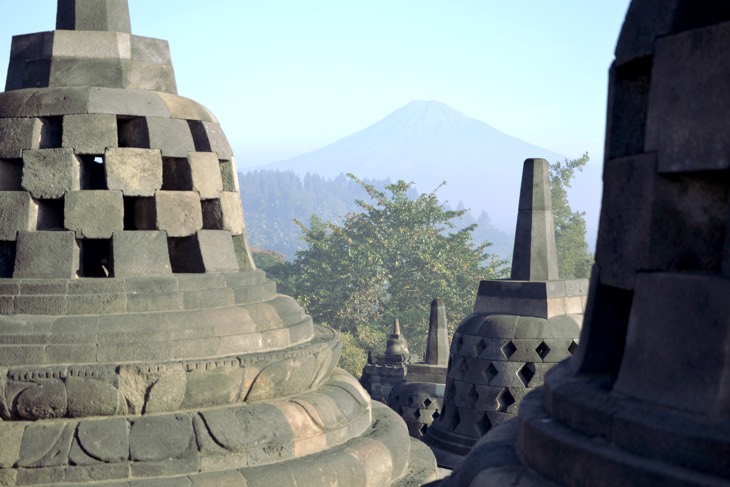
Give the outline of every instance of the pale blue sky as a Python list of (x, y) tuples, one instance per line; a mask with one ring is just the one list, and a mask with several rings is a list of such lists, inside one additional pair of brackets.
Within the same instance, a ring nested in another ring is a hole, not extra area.
[[(197, 100), (212, 110), (218, 117), (235, 150), (239, 167), (271, 162), (312, 150), (367, 126), (414, 99), (437, 100), (516, 137), (573, 158), (588, 150), (594, 163), (602, 162), (608, 66), (629, 0), (308, 0), (130, 0), (133, 33), (170, 40), (180, 94)], [(51, 30), (55, 27), (55, 0), (4, 1), (0, 5), (0, 76), (4, 81), (11, 35)]]

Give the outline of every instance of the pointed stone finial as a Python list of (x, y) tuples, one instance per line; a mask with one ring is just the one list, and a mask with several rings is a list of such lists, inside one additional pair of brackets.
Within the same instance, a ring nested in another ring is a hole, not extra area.
[(433, 365), (446, 365), (448, 361), (449, 349), (446, 310), (444, 303), (440, 298), (436, 298), (431, 302), (429, 326), (429, 330), (427, 340), (425, 363)]
[(110, 31), (115, 32), (131, 33), (131, 25), (128, 4), (128, 0), (58, 0), (56, 27), (59, 30)]
[(385, 355), (393, 355), (406, 356), (410, 354), (407, 341), (401, 333), (400, 324), (398, 319), (395, 319), (393, 327), (393, 332), (387, 342)]
[(549, 165), (545, 159), (527, 159), (524, 163), (512, 264), (511, 280), (545, 281), (558, 279), (557, 257), (549, 177), (548, 173)]

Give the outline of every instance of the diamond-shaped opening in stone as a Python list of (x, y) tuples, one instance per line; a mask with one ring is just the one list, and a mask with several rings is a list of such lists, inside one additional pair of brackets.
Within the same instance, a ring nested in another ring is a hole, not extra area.
[(112, 261), (111, 256), (111, 239), (78, 239), (80, 250), (80, 262), (79, 277), (94, 278), (98, 278), (113, 277)]
[(498, 370), (494, 367), (492, 363), (490, 362), (488, 366), (484, 369), (483, 374), (486, 380), (487, 384), (489, 384), (498, 374)]
[(535, 350), (539, 357), (544, 360), (547, 355), (549, 354), (550, 350), (550, 349), (547, 344), (543, 341), (542, 341)]
[(475, 385), (470, 385), (467, 391), (466, 397), (467, 403), (468, 401), (469, 406), (473, 408), (476, 404), (479, 398), (479, 395)]
[(419, 436), (420, 434), (419, 438), (424, 436), (426, 434), (428, 427), (429, 426), (425, 424), (421, 424), (419, 428), (418, 427)]
[(419, 419), (421, 415), (421, 413), (419, 409), (415, 409), (413, 415), (413, 416), (415, 419)]
[(462, 358), (459, 369), (461, 373), (461, 377), (465, 376), (469, 369), (469, 367), (466, 359)]
[(429, 398), (426, 398), (423, 402), (423, 406), (426, 410), (431, 405), (433, 401)]
[(105, 163), (103, 155), (89, 155), (87, 156), (79, 156), (81, 161), (80, 168), (80, 188), (83, 190), (108, 190), (106, 179)]
[(16, 252), (16, 241), (0, 241), (0, 278), (11, 278), (13, 275)]
[(38, 208), (36, 227), (39, 230), (59, 230), (64, 228), (64, 197), (56, 199), (39, 199), (35, 200)]
[(475, 348), (475, 354), (478, 358), (487, 347), (484, 339), (480, 339), (476, 344), (474, 348)]
[(510, 341), (501, 347), (501, 350), (505, 358), (508, 359), (514, 354), (517, 349), (515, 345)]
[(464, 343), (463, 337), (464, 336), (460, 335), (454, 343), (455, 348), (454, 351), (455, 354), (459, 354), (460, 351)]
[(517, 375), (523, 384), (527, 387), (534, 376), (536, 372), (535, 364), (531, 363), (526, 363), (518, 370)]
[(439, 417), (441, 413), (440, 414), (439, 410), (434, 410), (432, 414), (431, 413), (431, 417), (434, 421), (435, 420)]
[(456, 429), (460, 423), (461, 419), (458, 410), (458, 408), (455, 408), (453, 414), (451, 415), (450, 422), (450, 427), (452, 431)]
[(576, 340), (572, 340), (571, 343), (568, 348), (569, 353), (572, 355), (575, 353), (578, 348), (578, 344), (574, 341)]
[(497, 397), (497, 412), (506, 412), (509, 407), (510, 406), (515, 403), (515, 399), (509, 391), (509, 390), (505, 388), (500, 393)]
[(478, 431), (481, 436), (483, 436), (492, 428), (492, 424), (488, 417), (486, 413), (484, 413), (479, 420), (475, 424)]

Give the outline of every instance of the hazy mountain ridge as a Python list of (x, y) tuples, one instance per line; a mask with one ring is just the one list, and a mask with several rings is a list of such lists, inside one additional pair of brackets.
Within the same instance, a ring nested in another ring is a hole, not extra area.
[[(541, 157), (553, 162), (566, 157), (506, 134), (485, 123), (467, 116), (443, 103), (432, 101), (413, 101), (370, 126), (321, 148), (290, 159), (251, 168), (273, 170), (292, 171), (300, 175), (317, 174), (326, 178), (333, 178), (343, 173), (351, 172), (361, 178), (413, 181), (419, 191), (431, 191), (444, 182), (448, 183), (438, 191), (441, 201), (447, 201), (453, 207), (463, 204), (475, 216), (486, 210), (495, 227), (509, 234), (514, 232), (523, 159), (534, 157)], [(600, 168), (590, 163), (583, 174), (578, 174), (569, 195), (573, 209), (586, 211), (589, 241), (591, 248), (597, 227), (600, 196)]]

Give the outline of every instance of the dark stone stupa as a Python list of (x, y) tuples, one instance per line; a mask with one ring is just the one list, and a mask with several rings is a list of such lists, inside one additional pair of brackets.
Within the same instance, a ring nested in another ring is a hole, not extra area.
[(576, 354), (547, 373), (544, 387), (524, 398), (517, 419), (491, 431), (472, 451), (460, 468), (440, 485), (449, 486), (725, 486), (730, 485), (730, 203), (730, 4), (723, 2), (676, 0), (634, 0), (628, 9), (610, 73), (603, 199), (596, 257), (580, 345)]
[(131, 34), (127, 0), (58, 0), (57, 30), (14, 37), (6, 89), (0, 96), (0, 485), (227, 486), (347, 485), (358, 486), (404, 485), (435, 478), (435, 461), (425, 446), (409, 439), (405, 424), (394, 412), (373, 402), (353, 377), (336, 368), (341, 345), (334, 331), (315, 325), (293, 299), (276, 293), (275, 284), (254, 268), (248, 248), (232, 151), (215, 117), (197, 102), (178, 96), (167, 42)]

